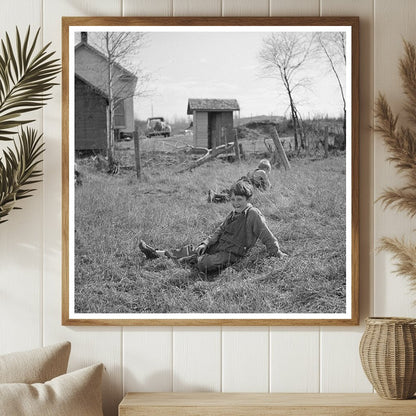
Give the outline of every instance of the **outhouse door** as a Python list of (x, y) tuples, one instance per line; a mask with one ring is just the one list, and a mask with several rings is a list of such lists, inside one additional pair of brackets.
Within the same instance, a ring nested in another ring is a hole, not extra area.
[(221, 112), (220, 112), (208, 112), (208, 149), (215, 149), (218, 145), (222, 144), (221, 141), (222, 114)]

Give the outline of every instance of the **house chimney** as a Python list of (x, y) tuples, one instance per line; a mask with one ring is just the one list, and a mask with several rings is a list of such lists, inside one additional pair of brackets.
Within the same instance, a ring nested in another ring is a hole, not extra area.
[(81, 32), (81, 42), (84, 43), (88, 43), (88, 33), (86, 32)]

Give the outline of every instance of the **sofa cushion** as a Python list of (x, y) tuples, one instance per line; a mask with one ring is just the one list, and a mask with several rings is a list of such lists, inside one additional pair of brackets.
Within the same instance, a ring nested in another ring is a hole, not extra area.
[(71, 346), (70, 342), (63, 342), (49, 346), (28, 351), (6, 354), (0, 356), (0, 383), (42, 383), (66, 373), (67, 369)]
[(57, 377), (52, 380), (45, 383), (26, 384), (20, 383), (10, 383), (0, 384), (0, 415), (29, 416), (103, 416), (102, 409), (102, 400), (101, 385), (103, 368), (103, 364), (98, 364)]

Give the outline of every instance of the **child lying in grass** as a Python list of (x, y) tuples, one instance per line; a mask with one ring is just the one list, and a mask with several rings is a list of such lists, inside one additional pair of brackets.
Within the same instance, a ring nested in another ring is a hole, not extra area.
[[(271, 186), (270, 182), (269, 177), (271, 170), (271, 166), (270, 162), (266, 159), (262, 159), (259, 163), (258, 167), (253, 171), (247, 173), (247, 175), (239, 179), (239, 181), (244, 180), (252, 184), (254, 188), (263, 191), (268, 190)], [(208, 195), (208, 202), (219, 203), (226, 202), (230, 200), (230, 194), (231, 190), (226, 189), (219, 193), (209, 190)]]
[(220, 226), (216, 229), (214, 233), (195, 248), (191, 245), (175, 250), (157, 250), (151, 247), (141, 240), (138, 246), (148, 259), (156, 258), (163, 255), (181, 262), (188, 262), (195, 264), (200, 271), (206, 274), (211, 272), (220, 271), (244, 257), (249, 249), (254, 246), (259, 238), (265, 244), (269, 254), (281, 258), (288, 256), (281, 251), (277, 240), (266, 224), (265, 218), (259, 210), (251, 205), (249, 201), (253, 193), (253, 186), (246, 181), (239, 181), (230, 188), (230, 200), (234, 210), (228, 215)]

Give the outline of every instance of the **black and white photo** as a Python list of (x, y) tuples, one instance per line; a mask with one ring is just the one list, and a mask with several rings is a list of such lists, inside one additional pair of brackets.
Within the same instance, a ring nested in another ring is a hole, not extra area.
[(64, 219), (63, 316), (64, 324), (183, 325), (259, 324), (274, 325), (309, 324), (353, 324), (358, 322), (358, 51), (357, 18), (307, 18), (229, 19), (182, 18), (179, 26), (174, 19), (142, 18), (94, 19), (66, 18), (62, 24), (68, 48), (64, 50), (64, 136), (63, 185)]

